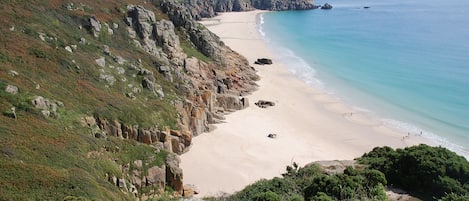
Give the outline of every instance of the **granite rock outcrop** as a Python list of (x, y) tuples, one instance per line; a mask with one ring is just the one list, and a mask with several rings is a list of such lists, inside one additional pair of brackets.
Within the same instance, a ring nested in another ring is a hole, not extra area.
[(185, 3), (186, 7), (189, 8), (190, 13), (194, 19), (199, 20), (205, 18), (214, 17), (217, 13), (222, 12), (229, 12), (248, 11), (256, 9), (276, 11), (289, 10), (303, 10), (319, 8), (315, 6), (313, 0), (251, 0), (193, 0)]

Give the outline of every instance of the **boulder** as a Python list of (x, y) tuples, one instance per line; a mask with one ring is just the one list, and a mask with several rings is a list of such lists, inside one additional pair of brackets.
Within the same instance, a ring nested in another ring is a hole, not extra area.
[(136, 186), (132, 185), (130, 185), (129, 190), (129, 191), (134, 197), (138, 197), (138, 190)]
[(170, 130), (170, 133), (171, 135), (179, 137), (182, 136), (180, 131), (176, 130)]
[(158, 72), (164, 75), (165, 79), (169, 81), (172, 81), (172, 77), (170, 72), (169, 67), (165, 66), (159, 66), (158, 68)]
[(271, 101), (260, 100), (258, 101), (254, 104), (261, 108), (265, 108), (273, 106), (275, 106), (275, 103)]
[(9, 74), (9, 75), (14, 77), (19, 75), (20, 74), (16, 71), (12, 70), (10, 70), (8, 74)]
[(70, 46), (66, 46), (65, 49), (67, 51), (71, 53), (73, 53), (73, 51), (71, 47)]
[(122, 130), (121, 125), (117, 120), (115, 120), (111, 122), (110, 127), (110, 131), (109, 135), (117, 137), (123, 138), (122, 134)]
[(149, 79), (148, 77), (144, 77), (142, 81), (142, 87), (147, 89), (153, 91), (155, 86), (154, 87), (154, 82)]
[(124, 191), (128, 191), (127, 185), (125, 179), (123, 178), (119, 179), (118, 180), (118, 187), (122, 188)]
[(95, 126), (96, 124), (96, 119), (92, 116), (85, 116), (84, 118), (83, 116), (84, 123), (88, 126)]
[[(42, 114), (46, 117), (50, 117), (51, 115), (55, 117), (57, 116), (57, 111), (58, 105), (57, 103), (61, 103), (62, 102), (55, 101), (51, 101), (48, 99), (46, 99), (41, 96), (35, 96), (33, 100), (32, 101), (33, 106), (38, 109), (40, 109)], [(63, 104), (58, 104), (60, 105), (62, 105)]]
[(329, 10), (333, 8), (333, 6), (327, 3), (325, 3), (325, 4), (321, 6), (321, 9)]
[(180, 195), (184, 194), (183, 193), (183, 172), (181, 168), (179, 167), (180, 159), (177, 154), (171, 153), (167, 155), (166, 164), (166, 180), (167, 184), (171, 186), (174, 190), (176, 192)]
[(142, 180), (139, 176), (133, 175), (132, 177), (131, 175), (129, 182), (138, 189), (140, 189), (142, 186)]
[(5, 92), (12, 94), (13, 94), (13, 95), (18, 93), (18, 87), (17, 87), (13, 85), (7, 85), (5, 89)]
[[(221, 94), (216, 97), (217, 101), (219, 104), (219, 106), (224, 108), (224, 110), (239, 110), (244, 108), (246, 104), (247, 99), (238, 96), (226, 94)], [(243, 102), (244, 100), (244, 104), (243, 106)]]
[(105, 67), (106, 63), (105, 61), (105, 57), (101, 57), (95, 60), (95, 62), (96, 62), (98, 66), (103, 67)]
[(272, 60), (267, 58), (261, 58), (257, 59), (254, 63), (256, 64), (263, 65), (269, 65), (273, 64)]
[(172, 149), (173, 153), (180, 154), (182, 154), (183, 150), (183, 148), (182, 148), (180, 143), (179, 142), (179, 138), (174, 136), (171, 137), (171, 141)]
[(192, 137), (193, 137), (192, 132), (186, 131), (184, 132), (182, 132), (183, 142), (184, 140), (184, 145), (185, 147), (189, 147), (191, 145)]
[(96, 38), (99, 37), (99, 34), (101, 30), (101, 26), (100, 22), (96, 19), (97, 18), (93, 16), (89, 18), (89, 31), (91, 31)]
[(138, 142), (144, 143), (146, 144), (150, 144), (152, 143), (151, 139), (151, 135), (150, 131), (143, 129), (138, 129)]
[(148, 173), (146, 177), (146, 186), (156, 186), (160, 189), (164, 189), (166, 181), (166, 168), (164, 165), (161, 167), (155, 166), (148, 169)]
[(132, 163), (134, 163), (134, 167), (140, 170), (142, 169), (143, 165), (143, 161), (141, 160), (137, 160)]
[(268, 134), (267, 138), (268, 137), (273, 139), (277, 138), (277, 134), (272, 133)]
[(102, 139), (100, 138), (105, 138), (105, 137), (102, 133), (98, 132), (97, 132), (94, 134), (95, 138)]
[(195, 195), (196, 194), (200, 193), (199, 192), (196, 186), (191, 184), (187, 184), (183, 186), (183, 196), (187, 198), (189, 198)]
[(99, 117), (95, 120), (97, 120), (98, 127), (103, 131), (104, 131), (104, 133), (109, 135), (111, 132), (108, 120), (104, 118), (100, 117)]
[(189, 72), (195, 74), (199, 74), (200, 72), (199, 61), (198, 59), (194, 57), (189, 57), (191, 58), (186, 58), (184, 61), (184, 69)]
[(161, 131), (159, 137), (159, 141), (162, 142), (166, 142), (170, 140), (170, 135), (169, 133), (165, 131)]

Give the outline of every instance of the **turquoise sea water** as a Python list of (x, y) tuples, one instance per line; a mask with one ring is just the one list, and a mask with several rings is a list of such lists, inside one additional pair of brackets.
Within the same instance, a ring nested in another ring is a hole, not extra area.
[[(310, 84), (332, 94), (369, 115), (375, 116), (390, 126), (415, 134), (423, 132), (422, 136), (428, 138), (469, 158), (469, 1), (455, 0), (378, 0), (328, 0), (335, 7), (331, 10), (290, 11), (265, 13), (260, 18), (260, 32), (275, 52), (291, 71)], [(316, 4), (327, 3), (316, 0)]]

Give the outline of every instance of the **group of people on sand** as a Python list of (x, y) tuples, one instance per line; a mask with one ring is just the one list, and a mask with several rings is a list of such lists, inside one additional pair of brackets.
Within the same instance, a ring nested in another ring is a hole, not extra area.
[[(406, 140), (405, 139), (410, 137), (411, 133), (409, 132), (408, 131), (407, 135), (402, 137), (402, 140)], [(420, 133), (419, 133), (415, 136), (422, 136), (423, 132), (421, 130)]]

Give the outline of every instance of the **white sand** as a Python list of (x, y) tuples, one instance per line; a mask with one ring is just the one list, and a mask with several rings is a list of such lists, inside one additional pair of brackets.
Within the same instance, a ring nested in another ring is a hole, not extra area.
[[(266, 46), (265, 42), (261, 40), (256, 27), (256, 16), (263, 11), (226, 13), (203, 22), (209, 29), (220, 37), (229, 47), (243, 55), (252, 63), (258, 58), (264, 57), (273, 59), (274, 65), (253, 65), (261, 77), (259, 89), (248, 97), (251, 106), (246, 109), (232, 113), (226, 116), (226, 123), (216, 125), (217, 129), (212, 132), (202, 134), (194, 138), (191, 150), (182, 156), (182, 167), (184, 171), (184, 183), (197, 185), (201, 196), (218, 194), (220, 192), (232, 193), (241, 189), (245, 186), (262, 178), (272, 178), (285, 172), (285, 167), (293, 162), (297, 162), (302, 166), (308, 163), (319, 160), (349, 160), (357, 157), (377, 146), (403, 147), (424, 142), (422, 138), (404, 133), (383, 126), (379, 120), (368, 117), (364, 114), (354, 110), (329, 95), (313, 88), (291, 74), (284, 65), (278, 62)], [(276, 106), (263, 109), (253, 105), (256, 100), (268, 100), (276, 102)], [(271, 139), (266, 136), (270, 133), (274, 133), (279, 136), (275, 139)]]

